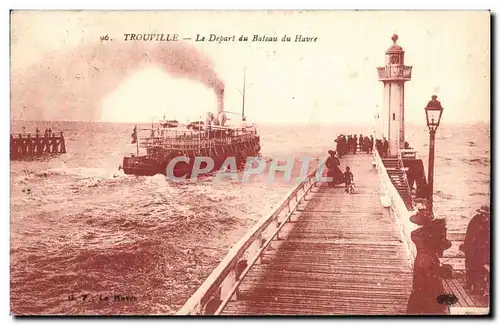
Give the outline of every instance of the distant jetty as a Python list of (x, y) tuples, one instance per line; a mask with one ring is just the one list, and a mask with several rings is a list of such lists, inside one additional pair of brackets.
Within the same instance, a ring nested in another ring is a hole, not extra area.
[(46, 130), (42, 135), (38, 130), (33, 133), (14, 133), (10, 135), (10, 160), (16, 160), (29, 159), (31, 158), (48, 154), (59, 153), (57, 154), (66, 153), (65, 139), (62, 131), (55, 133)]

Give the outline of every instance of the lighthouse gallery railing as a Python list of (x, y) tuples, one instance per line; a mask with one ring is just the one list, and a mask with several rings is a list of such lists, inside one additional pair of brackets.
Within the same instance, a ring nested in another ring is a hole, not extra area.
[[(177, 315), (196, 315), (205, 314), (205, 306), (211, 299), (218, 296), (221, 302), (214, 314), (219, 314), (231, 299), (237, 299), (238, 293), (238, 288), (244, 278), (252, 266), (260, 261), (261, 256), (265, 250), (274, 238), (279, 237), (279, 233), (283, 226), (288, 222), (302, 200), (316, 183), (318, 170), (321, 171), (322, 163), (303, 180), (288, 194), (283, 202), (273, 213), (257, 222), (232, 248), (221, 262), (192, 296), (187, 301), (177, 313)], [(239, 262), (243, 259), (245, 253), (249, 254), (246, 256), (247, 266), (243, 271), (238, 271)], [(275, 229), (269, 229), (271, 234), (267, 233), (268, 238), (264, 239), (264, 234), (268, 228), (272, 228), (273, 224)]]

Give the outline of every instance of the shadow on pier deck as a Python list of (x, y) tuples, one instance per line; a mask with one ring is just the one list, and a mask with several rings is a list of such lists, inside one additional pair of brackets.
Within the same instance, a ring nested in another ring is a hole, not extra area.
[(349, 165), (355, 177), (356, 194), (346, 194), (342, 186), (332, 188), (320, 183), (313, 186), (291, 215), (290, 221), (286, 223), (261, 256), (260, 263), (251, 267), (239, 286), (237, 299), (228, 302), (221, 314), (246, 314), (261, 315), (268, 314), (362, 315), (374, 314), (383, 315), (405, 314), (412, 283), (411, 262), (402, 242), (397, 225), (391, 220), (387, 210), (380, 205), (377, 171), (371, 166), (372, 156), (364, 154), (342, 158), (342, 167)]

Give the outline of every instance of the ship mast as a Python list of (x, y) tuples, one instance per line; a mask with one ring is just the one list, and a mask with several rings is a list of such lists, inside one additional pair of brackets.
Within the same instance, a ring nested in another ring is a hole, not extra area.
[(139, 157), (139, 139), (137, 131), (137, 123), (135, 126), (136, 142), (136, 156)]
[(242, 103), (242, 121), (244, 121), (245, 117), (244, 113), (245, 109), (245, 97), (246, 75), (246, 67), (245, 65), (244, 71), (243, 86)]

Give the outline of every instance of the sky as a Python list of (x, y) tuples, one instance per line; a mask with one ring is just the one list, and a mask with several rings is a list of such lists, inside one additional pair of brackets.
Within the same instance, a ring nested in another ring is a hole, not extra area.
[[(164, 117), (182, 120), (195, 120), (217, 110), (217, 96), (210, 84), (159, 63), (166, 50), (172, 63), (211, 69), (225, 85), (224, 104), (225, 111), (241, 113), (244, 74), (246, 79), (245, 112), (249, 119), (258, 123), (306, 124), (329, 123), (372, 123), (374, 112), (383, 109), (383, 85), (378, 79), (376, 67), (385, 65), (385, 52), (392, 44), (391, 36), (395, 33), (399, 36), (398, 44), (405, 50), (405, 64), (413, 66), (412, 79), (405, 85), (405, 122), (410, 123), (425, 123), (424, 107), (433, 95), (437, 95), (444, 108), (442, 123), (466, 123), (490, 120), (490, 16), (488, 11), (329, 11), (289, 12), (281, 11), (235, 12), (179, 11), (119, 12), (75, 11), (59, 12), (17, 12), (11, 15), (11, 115), (13, 119), (38, 120), (71, 120), (121, 122), (147, 122)], [(174, 33), (192, 40), (173, 42), (124, 42), (124, 33)], [(194, 42), (198, 35), (236, 36), (236, 42)], [(251, 42), (254, 35), (265, 36), (291, 36), (291, 42)], [(317, 38), (317, 42), (293, 42), (297, 34)], [(250, 42), (238, 42), (239, 35), (248, 35)], [(108, 35), (113, 41), (99, 41), (103, 35)]]

